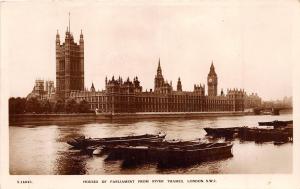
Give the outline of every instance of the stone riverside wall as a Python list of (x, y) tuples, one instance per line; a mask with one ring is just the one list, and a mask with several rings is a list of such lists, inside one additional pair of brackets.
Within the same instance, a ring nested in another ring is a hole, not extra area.
[(187, 119), (191, 118), (192, 119), (206, 117), (232, 116), (237, 116), (250, 115), (250, 113), (242, 112), (198, 112), (200, 113), (195, 112), (191, 113), (191, 112), (184, 113), (180, 112), (180, 113), (173, 112), (171, 113), (133, 113), (111, 114), (97, 114), (92, 113), (80, 114), (17, 114), (9, 116), (9, 125), (13, 126), (14, 125), (43, 125), (48, 124), (46, 125), (53, 124), (75, 124), (90, 123), (100, 121), (123, 120), (129, 120), (150, 119), (166, 119), (170, 118), (171, 119), (182, 118)]

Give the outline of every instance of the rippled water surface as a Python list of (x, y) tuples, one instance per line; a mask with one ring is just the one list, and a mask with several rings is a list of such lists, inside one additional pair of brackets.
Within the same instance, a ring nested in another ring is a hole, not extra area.
[(187, 140), (205, 137), (204, 127), (213, 127), (250, 126), (257, 126), (259, 121), (288, 120), (292, 120), (292, 114), (283, 114), (279, 116), (241, 116), (225, 117), (203, 118), (199, 119), (153, 120), (110, 122), (82, 124), (48, 125), (36, 126), (32, 125), (14, 126), (10, 126), (9, 130), (10, 134), (10, 173), (15, 174), (109, 174), (211, 174), (228, 173), (232, 174), (239, 173), (292, 173), (292, 155), (293, 143), (287, 143), (279, 146), (272, 143), (257, 144), (253, 142), (240, 142), (238, 139), (233, 141), (233, 147), (232, 151), (233, 157), (226, 159), (201, 163), (187, 167), (167, 169), (159, 169), (156, 164), (145, 164), (129, 168), (122, 168), (121, 161), (104, 161), (105, 156), (91, 156), (83, 154), (76, 150), (72, 150), (66, 141), (74, 137), (82, 135), (90, 137), (100, 137), (123, 136), (135, 134), (156, 133), (163, 130), (167, 135), (166, 139), (180, 139)]

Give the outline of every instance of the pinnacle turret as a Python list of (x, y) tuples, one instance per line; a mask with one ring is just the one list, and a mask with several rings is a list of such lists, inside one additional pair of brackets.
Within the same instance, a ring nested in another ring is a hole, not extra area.
[(59, 44), (60, 40), (60, 36), (58, 30), (57, 31), (56, 38), (56, 42), (58, 42)]
[(213, 62), (213, 60), (210, 67), (210, 70), (209, 75), (216, 75), (215, 68)]
[(182, 91), (182, 86), (181, 81), (179, 76), (177, 84), (177, 91)]
[(162, 71), (160, 63), (160, 57), (159, 59), (157, 71), (157, 75), (162, 75)]

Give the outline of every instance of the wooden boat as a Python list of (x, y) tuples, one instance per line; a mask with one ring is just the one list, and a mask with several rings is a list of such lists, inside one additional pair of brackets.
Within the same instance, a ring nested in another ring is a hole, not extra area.
[[(97, 154), (98, 155), (102, 155), (107, 154), (116, 149), (119, 147), (126, 147), (131, 145), (138, 146), (146, 145), (148, 146), (152, 146), (161, 145), (159, 144), (163, 143), (163, 139), (160, 139), (156, 138), (154, 139), (150, 139), (146, 141), (145, 140), (139, 141), (133, 141), (121, 143), (114, 143), (96, 144), (91, 146), (85, 147), (87, 148), (82, 148), (85, 153), (88, 154), (93, 155)], [(95, 150), (99, 149), (97, 150), (101, 149), (101, 150), (100, 154), (98, 151), (96, 154)]]
[(123, 166), (134, 165), (139, 163), (152, 162), (157, 162), (161, 166), (182, 166), (207, 160), (217, 159), (221, 157), (228, 157), (232, 156), (231, 149), (233, 144), (227, 143), (199, 143), (192, 142), (184, 144), (182, 143), (174, 144), (165, 143), (158, 146), (120, 146), (116, 147), (110, 152), (108, 158), (105, 160), (110, 160), (123, 159)]
[(241, 140), (249, 141), (262, 142), (269, 142), (273, 141), (280, 142), (288, 142), (292, 136), (292, 134), (291, 132), (284, 129), (262, 129), (256, 128), (242, 127), (239, 132), (239, 136)]
[(237, 134), (239, 131), (239, 127), (231, 127), (227, 128), (204, 128), (205, 132), (206, 130), (207, 135), (211, 136), (218, 137), (233, 138), (235, 134)]
[(273, 120), (275, 121), (267, 122), (258, 122), (259, 126), (271, 126), (278, 127), (282, 126), (282, 127), (286, 126), (290, 124), (293, 124), (293, 120), (287, 121), (283, 121)]
[[(120, 145), (108, 145), (104, 147), (103, 152), (103, 153), (107, 153), (109, 154), (106, 160), (116, 160), (125, 159), (131, 157), (131, 154), (137, 152), (137, 155), (142, 156), (145, 152), (146, 151), (148, 157), (146, 158), (149, 162), (151, 153), (148, 152), (148, 150), (157, 148), (174, 147), (181, 147), (198, 146), (204, 144), (199, 141), (164, 141), (158, 142), (154, 141), (150, 142), (150, 140), (148, 143), (144, 144), (130, 145), (126, 144)], [(146, 159), (142, 157), (140, 158), (136, 158), (139, 159)]]
[(277, 141), (281, 141), (285, 142), (292, 141), (293, 135), (293, 130), (292, 126), (286, 126), (286, 127), (264, 128), (239, 127), (223, 128), (204, 128), (208, 135), (215, 137), (220, 137), (231, 138), (236, 137), (246, 141), (264, 142)]
[(200, 147), (178, 148), (168, 148), (160, 151), (160, 158), (158, 161), (158, 166), (161, 167), (171, 167), (184, 166), (188, 165), (205, 161), (209, 161), (219, 159), (231, 157), (233, 156), (231, 150), (233, 145), (230, 143), (213, 143), (209, 144), (209, 143)]
[(165, 139), (163, 138), (167, 135), (160, 133), (156, 135), (150, 134), (139, 135), (133, 136), (118, 137), (100, 138), (85, 138), (84, 136), (67, 141), (68, 144), (74, 147), (79, 148), (86, 148), (91, 146), (108, 145), (127, 144), (135, 144), (151, 142), (160, 142)]

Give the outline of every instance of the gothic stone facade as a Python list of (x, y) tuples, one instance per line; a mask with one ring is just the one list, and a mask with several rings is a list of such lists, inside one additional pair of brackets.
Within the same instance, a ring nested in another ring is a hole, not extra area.
[(65, 41), (62, 45), (60, 42), (60, 37), (57, 31), (56, 40), (56, 91), (57, 97), (63, 100), (69, 98), (70, 92), (73, 90), (77, 90), (81, 91), (84, 90), (84, 44), (83, 35), (81, 31), (80, 37), (79, 44), (75, 43), (74, 40), (73, 35), (68, 28), (65, 34)]
[(165, 82), (162, 72), (161, 66), (159, 61), (157, 72), (154, 81), (154, 90), (147, 91), (143, 91), (137, 76), (132, 81), (128, 78), (125, 82), (120, 78), (116, 79), (113, 77), (109, 80), (105, 79), (105, 90), (101, 91), (96, 91), (93, 84), (90, 91), (83, 91), (77, 90), (71, 91), (70, 96), (78, 101), (85, 100), (89, 102), (91, 106), (91, 109), (97, 109), (98, 112), (107, 113), (125, 113), (148, 112), (213, 112), (236, 111), (244, 111), (244, 98), (245, 92), (242, 90), (233, 89), (227, 90), (227, 94), (225, 95), (222, 89), (220, 95), (217, 94), (217, 75), (213, 63), (210, 68), (210, 71), (207, 77), (208, 95), (205, 95), (205, 85), (194, 85), (194, 91), (183, 91), (180, 78), (178, 79), (177, 86), (177, 90), (173, 90), (172, 83)]
[(252, 93), (250, 94), (245, 94), (245, 98), (244, 103), (245, 109), (249, 109), (261, 107), (262, 105), (262, 99), (256, 94), (258, 93)]
[(55, 101), (56, 97), (55, 92), (54, 81), (47, 80), (45, 81), (42, 79), (36, 79), (35, 82), (35, 84), (32, 91), (28, 94), (26, 98), (28, 99), (31, 98), (36, 98), (40, 100), (46, 100)]

